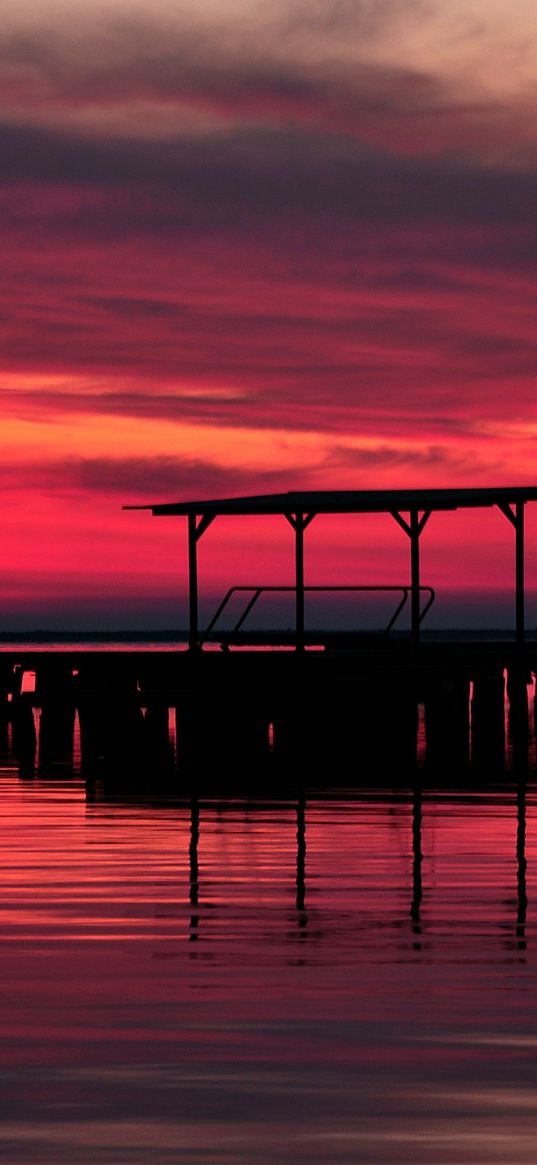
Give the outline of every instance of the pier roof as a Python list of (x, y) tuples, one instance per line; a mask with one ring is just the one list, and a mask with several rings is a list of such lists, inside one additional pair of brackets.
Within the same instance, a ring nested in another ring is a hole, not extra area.
[(380, 490), (323, 490), (291, 491), (282, 493), (218, 499), (192, 500), (180, 502), (125, 506), (125, 509), (150, 510), (154, 516), (223, 515), (275, 515), (293, 513), (331, 514), (388, 513), (395, 511), (446, 511), (464, 508), (500, 507), (537, 500), (537, 486)]

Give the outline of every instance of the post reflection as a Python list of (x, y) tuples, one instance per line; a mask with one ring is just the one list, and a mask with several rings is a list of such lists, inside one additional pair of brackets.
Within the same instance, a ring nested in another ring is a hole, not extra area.
[(198, 852), (200, 825), (200, 812), (198, 796), (193, 795), (191, 800), (190, 813), (189, 873), (189, 891), (191, 910), (189, 926), (189, 942), (194, 943), (199, 939), (199, 915), (198, 911), (199, 901), (199, 871)]
[[(422, 789), (420, 785), (413, 790), (412, 805), (412, 850), (413, 854), (412, 869), (412, 897), (410, 909), (410, 914), (412, 922), (412, 930), (415, 936), (421, 936), (421, 907), (423, 890), (422, 885), (422, 865), (423, 857), (421, 848), (422, 824)], [(419, 949), (421, 944), (417, 941), (414, 948)]]
[(296, 811), (296, 821), (297, 825), (296, 838), (297, 843), (296, 862), (296, 904), (298, 928), (301, 939), (306, 939), (308, 934), (308, 918), (305, 907), (306, 889), (306, 821), (305, 815), (306, 801), (303, 789), (299, 794)]
[[(169, 833), (173, 864), (177, 862), (178, 829), (183, 839), (180, 884), (177, 865), (170, 888), (175, 911), (180, 910), (182, 936), (194, 958), (201, 937), (206, 957), (217, 957), (222, 928), (232, 919), (230, 934), (251, 941), (250, 933), (271, 934), (272, 952), (282, 943), (281, 957), (296, 959), (297, 945), (308, 939), (308, 951), (324, 958), (328, 948), (357, 940), (375, 956), (391, 934), (402, 949), (445, 957), (459, 949), (467, 959), (471, 945), (486, 958), (485, 943), (492, 939), (523, 963), (532, 933), (528, 920), (528, 900), (531, 896), (527, 856), (527, 814), (535, 802), (535, 788), (523, 777), (508, 790), (428, 792), (419, 784), (403, 794), (365, 794), (331, 801), (301, 790), (297, 796), (252, 800), (247, 803), (204, 801), (197, 792), (181, 802), (160, 803), (139, 793), (128, 798), (102, 781), (85, 782), (85, 824), (97, 833), (105, 821), (121, 835), (126, 819), (135, 837), (139, 829), (150, 838), (155, 821), (165, 840)], [(202, 806), (204, 817), (204, 859), (209, 885), (215, 885), (209, 918), (201, 907), (200, 850)], [(59, 783), (38, 775), (34, 783), (36, 801), (55, 793)], [(305, 884), (308, 873), (315, 892), (313, 902)], [(428, 902), (426, 942), (424, 938), (424, 898)], [(73, 796), (81, 790), (73, 783)], [(356, 931), (348, 922), (354, 916)]]
[[(382, 871), (367, 873), (367, 863), (360, 866), (360, 875), (352, 862), (341, 867), (345, 874), (340, 872), (338, 853), (345, 854), (337, 832), (341, 825), (335, 822), (329, 827), (332, 836), (325, 838), (324, 845), (332, 854), (330, 867), (325, 867), (326, 883), (317, 874), (316, 891), (321, 910), (313, 933), (306, 903), (306, 864), (308, 849), (306, 838), (306, 793), (301, 789), (295, 804), (294, 893), (295, 907), (292, 930), (287, 932), (287, 941), (293, 943), (315, 938), (315, 942), (323, 945), (328, 933), (336, 934), (341, 921), (336, 913), (331, 916), (326, 897), (333, 878), (342, 878), (342, 893), (351, 896), (357, 910), (363, 908), (364, 896), (356, 887), (364, 875), (370, 881), (370, 893), (381, 892), (384, 884)], [(422, 786), (417, 784), (410, 795), (411, 861), (410, 901), (407, 908), (411, 926), (412, 948), (415, 952), (423, 952), (424, 855), (423, 851), (424, 793)], [(438, 837), (434, 894), (434, 913), (428, 938), (428, 949), (437, 949), (434, 939), (436, 928), (444, 926), (442, 911), (446, 911), (452, 943), (466, 942), (475, 924), (472, 906), (462, 910), (456, 922), (453, 907), (449, 849), (443, 856), (441, 841)], [(518, 953), (526, 952), (528, 903), (526, 841), (527, 786), (522, 779), (516, 789), (516, 917), (514, 925)], [(252, 831), (264, 837), (263, 844), (279, 866), (278, 849), (280, 818), (267, 830), (266, 805), (258, 811), (251, 804), (244, 819), (241, 857), (235, 849), (233, 860), (243, 867), (243, 879), (255, 886), (258, 870), (252, 864), (252, 853), (249, 843)], [(188, 942), (195, 945), (200, 937), (200, 908), (199, 850), (201, 817), (200, 798), (196, 795), (190, 799), (188, 855), (189, 859), (189, 899)], [(480, 864), (469, 867), (470, 903), (486, 882), (494, 860), (486, 845), (480, 852), (479, 837), (479, 817), (474, 815), (474, 826), (469, 821), (466, 845), (470, 843), (475, 828), (476, 853), (481, 852)], [(207, 807), (209, 817), (216, 812), (221, 820), (219, 834), (225, 852), (230, 826), (221, 804), (217, 810)], [(449, 820), (459, 821), (469, 809), (449, 798)], [(365, 824), (361, 808), (354, 803), (348, 805), (350, 818)], [(221, 872), (226, 860), (224, 853), (211, 850), (211, 860)], [(239, 897), (236, 902), (229, 900), (227, 906), (231, 915), (239, 917), (243, 901)], [(388, 846), (383, 852), (386, 870), (395, 862), (396, 856)], [(373, 927), (366, 942), (377, 943), (378, 935)], [(393, 900), (393, 926), (397, 928), (398, 910)], [(499, 908), (502, 891), (499, 882), (496, 887), (496, 901)], [(325, 925), (320, 925), (323, 900), (326, 906)], [(311, 809), (315, 826), (317, 819), (317, 808), (314, 802)], [(437, 877), (443, 868), (446, 874), (445, 884)], [(497, 914), (497, 924), (502, 930), (505, 924)], [(507, 926), (513, 934), (513, 921)], [(318, 839), (317, 824), (313, 836)], [(506, 840), (506, 856), (510, 846)], [(494, 812), (493, 800), (489, 809)]]
[(526, 935), (526, 925), (528, 900), (527, 895), (526, 823), (526, 781), (520, 781), (517, 788), (517, 825), (516, 846), (517, 868), (517, 917), (516, 930), (517, 946), (520, 951), (525, 951), (527, 946)]

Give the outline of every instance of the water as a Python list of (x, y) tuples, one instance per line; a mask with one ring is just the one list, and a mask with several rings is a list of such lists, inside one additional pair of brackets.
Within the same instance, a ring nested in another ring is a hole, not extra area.
[(148, 801), (107, 798), (99, 785), (87, 789), (77, 776), (62, 781), (22, 780), (10, 765), (0, 772), (2, 863), (0, 998), (2, 1045), (0, 1158), (14, 1165), (41, 1162), (111, 1165), (199, 1163), (394, 1165), (534, 1164), (536, 1135), (537, 965), (536, 901), (537, 789), (533, 783), (485, 791), (371, 791), (299, 801)]

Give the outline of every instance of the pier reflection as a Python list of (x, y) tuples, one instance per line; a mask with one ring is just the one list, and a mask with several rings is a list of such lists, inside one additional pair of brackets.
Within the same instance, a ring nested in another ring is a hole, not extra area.
[(527, 790), (525, 782), (521, 781), (517, 789), (517, 829), (516, 844), (517, 866), (517, 910), (516, 933), (518, 948), (522, 951), (526, 949), (526, 926), (528, 901), (527, 892), (526, 828)]
[(418, 787), (414, 789), (412, 801), (412, 899), (410, 909), (413, 933), (418, 937), (421, 933), (421, 921), (420, 917), (422, 898), (422, 865), (423, 857), (421, 849), (422, 839), (422, 789)]
[(306, 885), (306, 799), (304, 791), (301, 791), (297, 800), (296, 819), (297, 828), (296, 835), (297, 842), (296, 865), (296, 907), (299, 918), (299, 926), (303, 929), (307, 927), (307, 917), (305, 911)]
[[(109, 1123), (119, 1123), (122, 1161), (124, 1129), (145, 1120), (145, 1160), (154, 1159), (155, 1111), (161, 1128), (173, 1116), (177, 1123), (170, 1160), (183, 1152), (184, 1130), (194, 1111), (201, 1116), (183, 1160), (192, 1160), (202, 1126), (226, 1105), (221, 1139), (229, 1159), (258, 1160), (254, 1143), (262, 1143), (279, 1103), (286, 1138), (297, 1136), (322, 1111), (322, 1129), (331, 1133), (337, 1104), (352, 1132), (353, 1160), (367, 1119), (376, 1121), (383, 1137), (377, 1157), (385, 1162), (395, 1144), (405, 1147), (400, 1162), (431, 1161), (444, 1130), (464, 1126), (470, 1105), (479, 1114), (456, 1162), (462, 1165), (505, 1091), (512, 1109), (507, 1130), (504, 1102), (499, 1156), (516, 1141), (521, 1104), (534, 1111), (532, 1037), (535, 1015), (537, 852), (537, 785), (524, 777), (499, 786), (454, 788), (419, 784), (346, 793), (302, 788), (266, 797), (164, 796), (76, 776), (20, 780), (15, 765), (0, 771), (3, 830), (0, 923), (4, 937), (3, 983), (4, 1091), (18, 1123), (5, 1160), (18, 1160), (31, 1119), (38, 1161), (43, 1157), (43, 1133), (53, 1129), (46, 1159), (77, 1160), (111, 1160)], [(407, 1117), (422, 1103), (423, 1125), (409, 1146)], [(104, 1132), (95, 1154), (93, 1111), (101, 1112)], [(276, 1152), (271, 1141), (265, 1161), (286, 1158), (283, 1135)], [(133, 1162), (139, 1153), (133, 1132), (126, 1156)], [(309, 1162), (316, 1129), (301, 1154)], [(483, 1080), (489, 1078), (492, 1094), (482, 1099)], [(88, 1154), (88, 1109), (91, 1116), (91, 1158)], [(429, 1137), (431, 1113), (441, 1114)]]
[(191, 911), (189, 926), (189, 942), (196, 942), (199, 936), (199, 915), (197, 910), (199, 902), (199, 870), (198, 855), (200, 812), (198, 799), (194, 796), (191, 801), (190, 822), (189, 867), (190, 876), (189, 881), (189, 892)]
[[(499, 940), (507, 952), (513, 949), (512, 934), (518, 953), (526, 952), (528, 899), (526, 843), (528, 788), (524, 780), (513, 790), (499, 793), (426, 791), (419, 785), (405, 794), (369, 793), (333, 803), (313, 797), (308, 801), (304, 793), (278, 801), (215, 803), (193, 795), (188, 803), (187, 930), (189, 944), (215, 942), (226, 917), (240, 915), (246, 899), (262, 923), (266, 853), (277, 866), (271, 873), (281, 886), (294, 884), (294, 934), (288, 928), (289, 915), (283, 916), (281, 937), (322, 946), (333, 941), (342, 945), (351, 942), (350, 925), (369, 947), (381, 946), (391, 931), (399, 952), (431, 953), (438, 941), (442, 947), (461, 943), (467, 959), (466, 941), (487, 930), (486, 917), (497, 922)], [(307, 910), (308, 884), (307, 851), (316, 907)], [(204, 848), (206, 901), (201, 889), (199, 851)], [(510, 920), (501, 910), (507, 900), (516, 903)], [(294, 851), (289, 845), (294, 821)], [(533, 810), (536, 797), (532, 786), (530, 797)], [(311, 838), (306, 847), (308, 816)]]

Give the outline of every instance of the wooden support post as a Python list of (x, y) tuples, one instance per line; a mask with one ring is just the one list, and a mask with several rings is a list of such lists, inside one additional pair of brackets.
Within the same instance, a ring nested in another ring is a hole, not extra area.
[(452, 773), (465, 774), (469, 766), (470, 727), (470, 683), (469, 676), (457, 668), (444, 668), (437, 672), (433, 670), (422, 682), (425, 710), (426, 752), (426, 765), (432, 771), (440, 771), (452, 779)]
[(524, 642), (525, 636), (525, 598), (524, 575), (524, 502), (517, 502), (515, 508), (515, 580), (516, 596), (515, 600), (516, 614), (516, 637), (517, 645), (521, 646)]
[(419, 515), (417, 510), (412, 510), (410, 514), (410, 542), (411, 564), (411, 638), (413, 645), (418, 646), (420, 635), (420, 565), (419, 544), (420, 530)]
[(489, 776), (503, 772), (505, 763), (505, 686), (503, 666), (492, 663), (482, 667), (474, 672), (471, 712), (471, 760), (474, 771), (484, 772)]
[(531, 671), (527, 665), (523, 665), (520, 659), (514, 659), (508, 667), (507, 678), (507, 692), (509, 704), (508, 725), (508, 730), (510, 749), (507, 757), (509, 765), (519, 777), (528, 772), (529, 712), (528, 686), (532, 681)]
[(295, 521), (295, 575), (296, 597), (296, 652), (304, 651), (305, 643), (305, 608), (304, 585), (304, 514), (297, 514)]
[(431, 511), (422, 512), (421, 518), (418, 509), (412, 509), (410, 513), (410, 523), (397, 511), (391, 511), (391, 515), (400, 526), (410, 539), (411, 567), (411, 642), (416, 647), (419, 643), (420, 635), (421, 613), (420, 586), (420, 563), (419, 542), (420, 536), (430, 516)]
[(188, 561), (189, 583), (189, 650), (194, 653), (199, 647), (198, 587), (197, 568), (197, 540), (196, 517), (195, 513), (188, 513)]
[(508, 503), (499, 503), (498, 507), (515, 529), (515, 632), (517, 646), (523, 646), (525, 639), (525, 594), (524, 571), (524, 510), (525, 502), (517, 501), (513, 507)]
[(201, 537), (213, 520), (214, 515), (206, 514), (201, 516), (198, 523), (196, 513), (188, 513), (188, 558), (189, 580), (189, 651), (194, 652), (200, 650), (199, 627), (198, 594), (197, 544)]
[(293, 514), (285, 512), (285, 516), (295, 532), (295, 648), (298, 653), (305, 650), (305, 596), (304, 573), (304, 531), (316, 515), (312, 513), (307, 515), (300, 513)]

